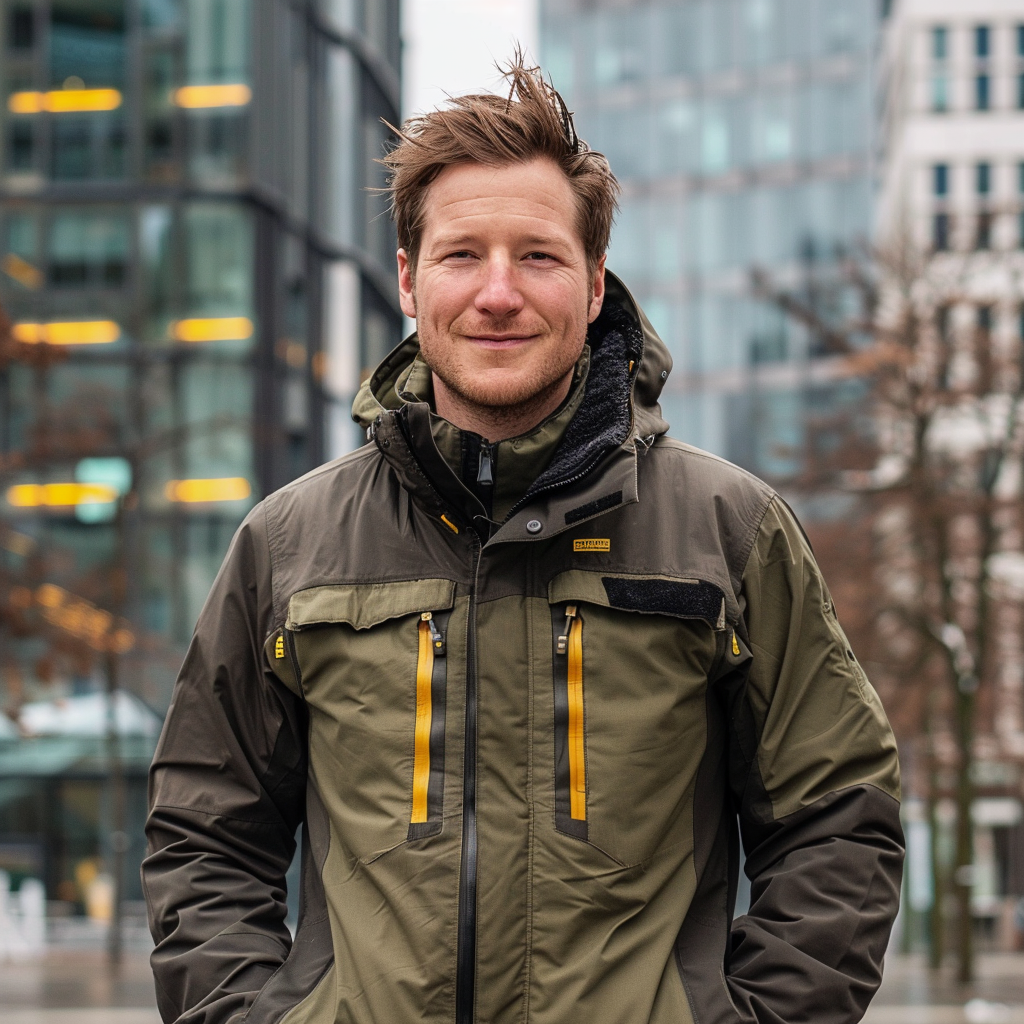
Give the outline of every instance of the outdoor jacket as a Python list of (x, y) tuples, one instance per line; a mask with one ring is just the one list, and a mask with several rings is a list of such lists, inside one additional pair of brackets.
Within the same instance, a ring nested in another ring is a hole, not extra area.
[[(667, 351), (622, 285), (610, 276), (605, 308), (589, 332), (590, 363), (582, 399), (550, 461), (502, 523), (496, 525), (435, 446), (428, 403), (398, 400), (394, 385), (419, 350), (414, 337), (386, 357), (356, 401), (372, 443), (295, 481), (257, 505), (239, 529), (197, 625), (154, 761), (144, 881), (156, 946), (152, 961), (163, 1019), (212, 1024), (413, 1024), (712, 1024), (858, 1021), (877, 986), (899, 890), (902, 856), (896, 747), (879, 701), (849, 648), (806, 540), (786, 505), (766, 485), (724, 461), (669, 438), (657, 402), (671, 363)], [(294, 941), (285, 923), (285, 877), (302, 824), (301, 910)], [(739, 867), (738, 821), (752, 893), (749, 913), (732, 920)]]

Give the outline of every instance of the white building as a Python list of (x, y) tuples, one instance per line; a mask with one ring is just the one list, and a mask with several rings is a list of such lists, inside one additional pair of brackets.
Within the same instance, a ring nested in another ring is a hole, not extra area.
[(1024, 0), (893, 0), (883, 35), (881, 73), (880, 189), (877, 206), (878, 240), (912, 239), (920, 249), (1004, 252), (1021, 249), (1024, 239), (1021, 211), (1024, 200)]

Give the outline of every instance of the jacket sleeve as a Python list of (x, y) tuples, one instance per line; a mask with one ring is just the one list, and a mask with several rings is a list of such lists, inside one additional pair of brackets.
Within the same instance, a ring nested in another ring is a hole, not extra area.
[(263, 507), (258, 505), (240, 527), (201, 614), (176, 686), (150, 774), (150, 811), (147, 824), (148, 854), (141, 870), (155, 948), (151, 958), (162, 1020), (194, 1024), (226, 1024), (242, 1014), (287, 955), (292, 941), (286, 925), (285, 874), (295, 850), (294, 834), (303, 814), (305, 783), (305, 731), (303, 702), (272, 675), (262, 650), (273, 621), (269, 560)]
[(733, 1003), (743, 1020), (766, 1024), (798, 1020), (851, 1024), (861, 1018), (881, 980), (882, 960), (898, 906), (904, 846), (899, 816), (900, 788), (896, 744), (879, 699), (850, 650), (804, 534), (784, 504), (775, 498), (762, 521), (743, 576), (741, 596), (749, 659), (742, 704), (732, 710), (733, 784), (751, 889), (751, 909), (733, 924), (726, 974)]

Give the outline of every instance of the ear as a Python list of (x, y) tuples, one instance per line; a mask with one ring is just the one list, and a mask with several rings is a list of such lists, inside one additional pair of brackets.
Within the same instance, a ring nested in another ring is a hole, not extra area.
[(416, 319), (415, 297), (412, 264), (405, 249), (400, 247), (397, 251), (397, 260), (399, 283), (400, 306), (403, 313), (411, 319)]
[(598, 316), (602, 308), (605, 295), (605, 270), (606, 256), (602, 255), (595, 268), (594, 275), (591, 282), (592, 292), (588, 313), (588, 323), (592, 323)]

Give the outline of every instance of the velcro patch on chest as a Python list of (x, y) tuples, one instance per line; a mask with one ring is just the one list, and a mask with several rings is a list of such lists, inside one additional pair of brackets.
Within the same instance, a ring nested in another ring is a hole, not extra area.
[(611, 577), (601, 577), (610, 606), (620, 609), (690, 618), (703, 619), (715, 628), (723, 628), (724, 592), (717, 585), (701, 580), (634, 579)]

